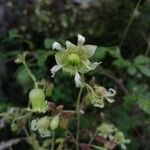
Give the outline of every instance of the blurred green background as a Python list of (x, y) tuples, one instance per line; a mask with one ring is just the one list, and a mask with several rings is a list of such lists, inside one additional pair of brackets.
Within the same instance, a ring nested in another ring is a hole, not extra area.
[[(91, 79), (94, 75), (99, 84), (108, 88), (112, 87), (117, 91), (116, 102), (110, 105), (107, 104), (106, 108), (102, 110), (105, 114), (106, 118), (112, 122), (132, 140), (128, 147), (129, 150), (150, 150), (150, 85), (150, 31), (150, 1), (148, 0), (90, 0), (5, 0), (1, 0), (0, 3), (0, 113), (12, 106), (20, 106), (22, 107), (27, 105), (28, 94), (29, 90), (33, 87), (32, 82), (22, 66), (16, 65), (14, 61), (16, 54), (20, 53), (26, 50), (30, 51), (32, 55), (29, 56), (28, 63), (30, 67), (39, 79), (44, 78), (53, 82), (55, 85), (53, 92), (53, 96), (48, 99), (54, 101), (58, 104), (63, 104), (67, 110), (68, 109), (75, 108), (75, 99), (77, 91), (72, 80), (67, 77), (60, 72), (56, 76), (53, 80), (50, 75), (50, 69), (55, 63), (54, 56), (49, 55), (53, 41), (57, 41), (64, 43), (67, 39), (75, 43), (76, 43), (76, 37), (79, 33), (85, 36), (87, 43), (98, 45), (98, 48), (92, 60), (103, 61), (102, 65), (93, 72), (89, 73), (86, 78), (87, 81)], [(90, 122), (90, 118), (88, 118), (85, 122)], [(69, 87), (64, 89), (64, 87)], [(92, 111), (97, 112), (97, 110)]]

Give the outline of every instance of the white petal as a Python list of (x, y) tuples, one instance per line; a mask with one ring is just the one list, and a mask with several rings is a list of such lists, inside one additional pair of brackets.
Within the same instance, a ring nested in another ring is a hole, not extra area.
[(126, 148), (125, 144), (122, 143), (121, 146), (122, 149), (125, 150), (126, 150)]
[(83, 45), (85, 42), (85, 37), (79, 34), (78, 35), (78, 40), (77, 44), (79, 45)]
[(60, 43), (56, 42), (54, 42), (52, 46), (53, 50), (55, 49), (60, 51), (64, 50), (63, 49)]
[(111, 89), (108, 89), (106, 96), (110, 97), (115, 96), (116, 92), (114, 89), (110, 88)]
[(66, 43), (66, 47), (69, 48), (70, 47), (74, 47), (75, 45), (69, 41), (64, 42)]
[(92, 63), (88, 60), (85, 62), (82, 61), (82, 63), (88, 68), (86, 69), (93, 70), (102, 62), (96, 62)]
[(32, 131), (36, 131), (38, 129), (38, 125), (37, 124), (38, 120), (35, 120), (35, 119), (31, 121), (31, 129)]
[(91, 67), (93, 71), (97, 66), (101, 64), (103, 62), (95, 62), (91, 64)]
[(76, 87), (81, 87), (82, 85), (82, 83), (80, 75), (78, 72), (76, 72), (75, 77), (74, 81), (75, 80)]
[(44, 129), (39, 129), (40, 136), (44, 138), (45, 137), (50, 137), (51, 135), (51, 131), (47, 130), (49, 129), (43, 130)]
[(93, 57), (93, 55), (95, 52), (97, 48), (97, 46), (95, 45), (85, 45), (83, 46), (86, 54), (87, 54), (87, 55), (89, 59), (92, 55)]
[(52, 74), (52, 77), (54, 77), (56, 72), (62, 68), (62, 65), (56, 65), (52, 68), (50, 69), (52, 70), (50, 70)]
[(109, 98), (111, 97), (105, 97), (105, 99), (110, 103), (112, 103), (116, 100)]
[(104, 106), (104, 104), (94, 103), (94, 106), (99, 108), (103, 108)]

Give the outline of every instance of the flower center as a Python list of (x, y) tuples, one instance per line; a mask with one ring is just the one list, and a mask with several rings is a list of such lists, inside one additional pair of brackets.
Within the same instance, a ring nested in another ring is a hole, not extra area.
[(79, 65), (80, 61), (80, 57), (76, 54), (73, 53), (69, 55), (68, 58), (68, 62), (69, 64), (74, 66)]

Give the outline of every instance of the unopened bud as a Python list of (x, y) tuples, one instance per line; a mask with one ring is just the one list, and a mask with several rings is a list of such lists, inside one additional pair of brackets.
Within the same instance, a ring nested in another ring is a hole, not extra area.
[(50, 124), (51, 129), (54, 130), (57, 128), (58, 128), (59, 124), (59, 119), (60, 121), (59, 116), (58, 114), (57, 116), (53, 117), (53, 118)]

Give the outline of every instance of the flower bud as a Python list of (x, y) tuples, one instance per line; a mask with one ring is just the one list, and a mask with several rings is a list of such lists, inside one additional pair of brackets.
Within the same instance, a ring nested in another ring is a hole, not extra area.
[(43, 129), (47, 129), (49, 126), (50, 122), (50, 118), (46, 116), (41, 118), (40, 118), (38, 122), (38, 128)]
[(53, 87), (52, 83), (51, 85), (47, 86), (46, 91), (46, 96), (49, 96), (47, 97), (51, 96), (54, 85)]
[(115, 138), (118, 142), (121, 142), (125, 140), (124, 134), (122, 132), (118, 131), (117, 133), (116, 131)]
[(50, 124), (51, 129), (54, 130), (57, 128), (58, 128), (59, 124), (59, 115), (58, 115), (54, 117), (53, 118)]
[(11, 126), (11, 130), (14, 132), (18, 131), (17, 130), (17, 125), (14, 123), (12, 123)]
[(32, 89), (29, 94), (29, 100), (32, 106), (32, 109), (41, 108), (42, 108), (45, 101), (45, 95), (43, 90), (41, 89)]
[(107, 91), (104, 87), (100, 86), (99, 86), (95, 88), (95, 92), (98, 96), (102, 97), (106, 95)]
[(15, 58), (15, 63), (20, 64), (23, 62), (23, 56), (20, 54), (18, 54), (16, 60)]

